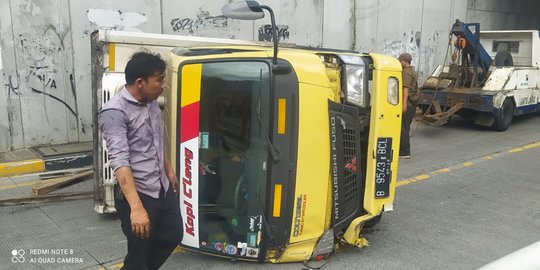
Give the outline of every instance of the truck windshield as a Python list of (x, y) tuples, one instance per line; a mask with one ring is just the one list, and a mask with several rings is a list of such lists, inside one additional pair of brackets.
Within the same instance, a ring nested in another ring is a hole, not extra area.
[(259, 246), (263, 231), (263, 212), (265, 208), (268, 150), (264, 133), (268, 131), (270, 94), (269, 65), (264, 62), (231, 61), (233, 62), (202, 63), (200, 103), (199, 168), (199, 248), (206, 252), (217, 253), (227, 256), (236, 256), (257, 258), (259, 254)]

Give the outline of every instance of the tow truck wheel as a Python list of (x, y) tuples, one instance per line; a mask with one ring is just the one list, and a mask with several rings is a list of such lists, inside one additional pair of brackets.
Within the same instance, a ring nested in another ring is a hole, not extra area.
[(380, 214), (376, 216), (372, 219), (365, 222), (363, 227), (366, 228), (370, 228), (375, 226), (375, 225), (379, 223), (382, 218), (382, 211)]
[(514, 110), (515, 107), (513, 102), (511, 99), (507, 98), (503, 103), (501, 110), (497, 116), (495, 117), (495, 121), (493, 125), (494, 129), (498, 131), (503, 131), (507, 130), (511, 123), (513, 118)]

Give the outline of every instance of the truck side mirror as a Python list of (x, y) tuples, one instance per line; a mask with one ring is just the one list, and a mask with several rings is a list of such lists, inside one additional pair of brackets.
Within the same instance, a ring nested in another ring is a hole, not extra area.
[(222, 7), (222, 12), (225, 17), (233, 19), (246, 20), (256, 20), (264, 18), (264, 14), (263, 9), (267, 10), (270, 14), (272, 27), (272, 32), (274, 47), (274, 53), (272, 61), (273, 66), (272, 70), (274, 74), (288, 74), (293, 68), (288, 65), (282, 65), (278, 62), (277, 58), (278, 52), (278, 40), (277, 27), (275, 22), (275, 18), (273, 10), (269, 6), (261, 5), (255, 1), (247, 0), (233, 3), (229, 3)]
[(230, 3), (222, 7), (222, 14), (228, 18), (242, 20), (256, 20), (264, 18), (264, 13), (261, 7), (258, 2), (254, 1), (239, 1), (241, 2)]

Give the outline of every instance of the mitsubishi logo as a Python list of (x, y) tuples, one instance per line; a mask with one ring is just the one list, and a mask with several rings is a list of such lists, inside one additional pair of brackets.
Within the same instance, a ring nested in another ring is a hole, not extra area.
[(347, 163), (345, 167), (347, 169), (355, 173), (357, 172), (357, 167), (356, 162), (357, 164), (356, 157), (355, 157), (350, 161), (352, 162)]

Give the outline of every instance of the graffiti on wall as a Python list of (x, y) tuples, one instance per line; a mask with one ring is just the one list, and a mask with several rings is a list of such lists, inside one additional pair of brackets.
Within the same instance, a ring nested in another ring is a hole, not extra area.
[[(61, 66), (59, 62), (64, 56), (64, 40), (70, 30), (69, 28), (63, 31), (59, 31), (54, 25), (48, 24), (37, 34), (27, 33), (19, 35), (20, 44), (25, 56), (25, 60), (28, 65), (28, 69), (24, 78), (28, 85), (31, 92), (42, 95), (44, 100), (48, 98), (52, 99), (62, 104), (76, 117), (78, 116), (78, 108), (76, 94), (73, 83), (71, 83), (74, 103), (72, 106), (65, 100), (57, 95), (59, 86), (57, 80), (63, 80), (68, 77), (73, 81), (73, 73), (66, 74), (58, 71), (58, 66)], [(44, 109), (47, 112), (46, 102), (43, 102)], [(48, 113), (45, 113), (47, 121), (49, 122)], [(13, 84), (10, 76), (9, 85)], [(24, 94), (18, 90), (17, 94)]]
[(8, 98), (12, 95), (20, 95), (19, 86), (17, 80), (14, 80), (13, 76), (9, 75), (10, 76), (5, 75), (4, 78), (4, 84), (6, 88)]
[(197, 14), (197, 18), (176, 18), (172, 19), (170, 23), (173, 31), (177, 32), (186, 31), (193, 34), (201, 29), (223, 29), (227, 28), (227, 17), (222, 15), (216, 16), (211, 16), (209, 12), (204, 10), (200, 8)]
[(446, 44), (444, 40), (440, 40), (441, 36), (445, 36), (442, 31), (436, 31), (430, 36), (429, 36), (427, 41), (425, 41), (421, 49), (421, 58), (419, 62), (419, 67), (423, 68), (419, 72), (419, 78), (425, 78), (434, 71), (437, 65), (441, 64), (438, 59), (441, 55), (444, 56), (444, 54), (438, 50), (443, 46), (445, 50), (444, 44)]
[[(271, 41), (273, 40), (272, 29), (272, 25), (266, 24), (268, 25), (263, 25), (259, 28), (258, 33), (258, 40), (261, 41)], [(288, 25), (277, 25), (278, 32), (277, 37), (278, 35), (278, 41), (284, 41), (285, 39), (289, 39), (290, 36), (289, 27)]]
[(439, 53), (441, 31), (435, 31), (432, 36), (428, 36), (426, 41), (422, 41), (422, 35), (420, 31), (412, 31), (403, 33), (401, 39), (389, 41), (385, 39), (382, 53), (385, 54), (397, 57), (401, 53), (406, 52), (410, 53), (413, 59), (412, 65), (417, 68), (418, 76), (422, 81), (428, 74), (430, 74), (438, 63), (436, 58), (440, 52)]
[(145, 14), (138, 13), (134, 12), (126, 12), (119, 10), (91, 9), (87, 9), (87, 17), (91, 24), (95, 25), (102, 29), (109, 29), (122, 31), (143, 32), (138, 27), (146, 23), (148, 19)]
[(417, 65), (418, 62), (419, 50), (421, 42), (421, 32), (417, 31), (415, 32), (411, 30), (410, 32), (405, 32), (401, 38), (396, 40), (389, 41), (384, 39), (383, 46), (383, 54), (391, 55), (397, 57), (401, 53), (406, 52), (410, 53), (413, 59), (413, 65)]

